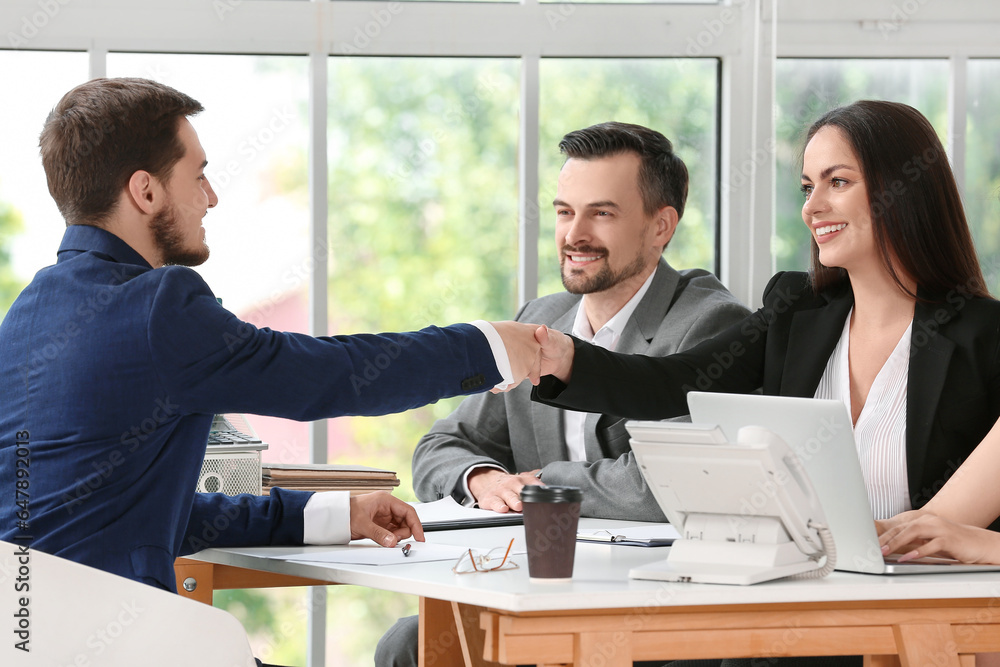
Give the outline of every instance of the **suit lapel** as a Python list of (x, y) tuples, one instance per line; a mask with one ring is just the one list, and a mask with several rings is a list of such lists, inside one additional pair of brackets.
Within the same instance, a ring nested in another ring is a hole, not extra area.
[(787, 396), (813, 397), (830, 357), (840, 338), (847, 315), (853, 305), (853, 294), (849, 289), (832, 297), (825, 307), (802, 310), (794, 314), (790, 323), (785, 348), (785, 360), (778, 394)]
[(906, 449), (907, 455), (907, 469), (911, 498), (917, 496), (919, 483), (923, 476), (923, 470), (932, 426), (955, 346), (954, 342), (940, 332), (941, 325), (952, 321), (959, 314), (950, 304), (917, 302), (915, 309), (910, 344), (910, 358), (907, 381)]
[(633, 354), (643, 354), (647, 352), (668, 311), (681, 278), (680, 274), (675, 270), (661, 256), (654, 277), (650, 285), (623, 331), (616, 348), (618, 352)]

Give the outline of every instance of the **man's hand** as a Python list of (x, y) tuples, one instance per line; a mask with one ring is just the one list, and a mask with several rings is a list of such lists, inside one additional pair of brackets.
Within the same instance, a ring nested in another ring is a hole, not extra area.
[(350, 519), (351, 539), (369, 538), (386, 547), (394, 547), (399, 540), (412, 536), (418, 541), (424, 541), (422, 526), (413, 507), (384, 491), (369, 493), (350, 497)]
[(533, 386), (538, 384), (540, 375), (540, 345), (536, 338), (536, 330), (545, 328), (538, 325), (509, 321), (491, 323), (501, 337), (507, 352), (513, 376), (513, 383), (506, 388), (508, 392), (527, 377)]
[(563, 332), (545, 327), (540, 327), (536, 330), (535, 337), (541, 348), (541, 362), (540, 375), (552, 375), (564, 383), (568, 383), (571, 377), (575, 352), (573, 340)]
[(494, 468), (480, 468), (470, 473), (467, 480), (469, 489), (476, 500), (480, 508), (502, 513), (510, 511), (520, 512), (523, 508), (518, 494), (524, 486), (542, 484), (541, 480), (536, 477), (538, 470), (520, 473), (515, 476)]
[(1000, 563), (1000, 535), (982, 528), (954, 523), (942, 517), (920, 511), (911, 511), (881, 522), (877, 522), (883, 554), (905, 552), (897, 561), (903, 562), (917, 558), (934, 555), (952, 558), (967, 563)]

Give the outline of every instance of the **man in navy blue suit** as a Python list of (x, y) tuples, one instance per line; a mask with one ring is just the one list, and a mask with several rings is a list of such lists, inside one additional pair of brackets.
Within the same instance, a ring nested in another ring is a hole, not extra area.
[[(210, 546), (335, 543), (368, 536), (386, 546), (422, 531), (411, 507), (383, 492), (348, 498), (346, 493), (314, 494), (274, 489), (269, 497), (194, 493), (212, 417), (215, 413), (255, 413), (302, 420), (396, 412), (450, 396), (512, 385), (528, 376), (537, 383), (538, 353), (534, 325), (481, 322), (395, 334), (314, 337), (255, 328), (224, 309), (198, 274), (190, 269), (209, 258), (202, 218), (218, 201), (205, 175), (206, 155), (188, 118), (203, 109), (197, 101), (169, 87), (142, 79), (97, 79), (71, 90), (49, 114), (39, 141), (49, 189), (67, 223), (56, 264), (39, 271), (0, 324), (0, 496), (17, 504), (0, 516), (0, 538), (173, 591), (175, 557)], [(374, 364), (380, 373), (364, 372)]]

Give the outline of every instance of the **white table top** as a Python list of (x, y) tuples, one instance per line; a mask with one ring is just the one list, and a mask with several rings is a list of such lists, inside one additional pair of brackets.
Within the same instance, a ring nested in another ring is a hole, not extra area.
[[(748, 586), (673, 583), (628, 579), (629, 568), (667, 558), (667, 549), (577, 543), (573, 581), (568, 583), (537, 583), (529, 580), (525, 554), (513, 558), (521, 567), (515, 570), (458, 575), (451, 572), (451, 561), (408, 563), (401, 558), (399, 565), (322, 564), (277, 560), (268, 556), (329, 550), (344, 547), (268, 547), (209, 549), (189, 557), (197, 560), (379, 589), (506, 610), (512, 612), (643, 607), (836, 601), (1000, 598), (1000, 572), (984, 573), (888, 576), (836, 572), (820, 580), (780, 580)], [(524, 538), (523, 526), (431, 532), (425, 534), (428, 542), (466, 546), (484, 550), (504, 545), (513, 537)], [(580, 529), (599, 529), (629, 525), (629, 522), (582, 518)]]

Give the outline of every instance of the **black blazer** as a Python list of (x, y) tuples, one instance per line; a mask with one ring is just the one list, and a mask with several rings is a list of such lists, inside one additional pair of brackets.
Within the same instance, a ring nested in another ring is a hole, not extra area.
[[(616, 354), (576, 340), (572, 379), (568, 386), (549, 376), (533, 392), (533, 399), (555, 406), (636, 419), (662, 419), (688, 414), (686, 395), (690, 390), (748, 393), (759, 390), (768, 395), (813, 397), (829, 358), (837, 344), (854, 299), (849, 283), (815, 296), (806, 273), (792, 272), (775, 274), (764, 291), (763, 307), (740, 323), (684, 353), (659, 358)], [(960, 286), (944, 294), (919, 294), (913, 321), (907, 391), (906, 441), (908, 481), (912, 507), (920, 508), (933, 496), (988, 432), (1000, 414), (1000, 301), (972, 297)]]

